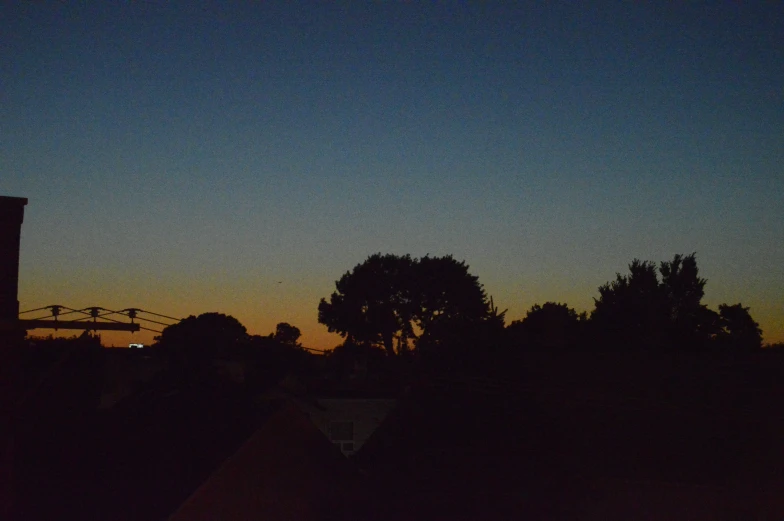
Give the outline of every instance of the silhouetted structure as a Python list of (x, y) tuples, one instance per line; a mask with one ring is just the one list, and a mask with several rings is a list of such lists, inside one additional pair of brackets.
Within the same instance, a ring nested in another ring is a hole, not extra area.
[(341, 455), (304, 415), (288, 403), (275, 412), (211, 475), (187, 498), (169, 518), (170, 521), (194, 521), (219, 519), (229, 521), (239, 521), (251, 519), (316, 521), (328, 518), (329, 513), (345, 502), (355, 499), (353, 492), (359, 480), (359, 474), (353, 464)]
[[(25, 198), (0, 196), (0, 345), (21, 343), (27, 329), (61, 329), (139, 331), (139, 324), (114, 322), (97, 322), (96, 319), (105, 315), (102, 311), (109, 311), (98, 307), (89, 308), (93, 321), (88, 323), (80, 320), (58, 321), (57, 318), (63, 305), (48, 306), (40, 309), (50, 309), (53, 320), (19, 320), (18, 284), (21, 228), (24, 217), (24, 208), (29, 200)], [(87, 315), (85, 311), (69, 310), (75, 312)]]
[(16, 341), (21, 337), (16, 323), (19, 311), (18, 292), (18, 281), (21, 227), (24, 216), (24, 208), (28, 201), (26, 198), (0, 196), (0, 342), (9, 342), (13, 337)]
[(11, 421), (18, 394), (17, 375), (15, 370), (17, 351), (6, 349), (11, 346), (21, 344), (24, 334), (19, 328), (16, 322), (20, 305), (17, 299), (19, 259), (21, 227), (24, 215), (24, 208), (28, 199), (0, 196), (0, 518), (7, 519), (13, 504), (13, 490), (11, 483), (13, 476), (13, 433)]

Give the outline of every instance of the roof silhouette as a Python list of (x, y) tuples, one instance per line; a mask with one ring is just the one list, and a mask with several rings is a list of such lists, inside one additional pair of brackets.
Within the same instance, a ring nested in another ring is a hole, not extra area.
[(242, 521), (251, 519), (303, 521), (323, 518), (331, 508), (336, 506), (346, 499), (358, 475), (356, 468), (326, 438), (296, 406), (287, 403), (276, 412), (211, 476), (170, 516), (169, 521), (195, 521), (220, 519), (226, 521)]

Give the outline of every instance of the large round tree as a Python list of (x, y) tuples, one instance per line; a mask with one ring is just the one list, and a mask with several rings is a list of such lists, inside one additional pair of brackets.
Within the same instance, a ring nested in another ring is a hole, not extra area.
[(328, 300), (322, 298), (319, 307), (319, 322), (327, 326), (330, 332), (336, 332), (351, 342), (382, 346), (390, 356), (420, 343), (432, 343), (453, 324), (464, 324), (482, 320), (492, 314), (486, 295), (477, 277), (470, 274), (466, 263), (456, 261), (450, 256), (413, 259), (408, 255), (379, 254), (372, 255), (336, 282), (336, 289)]
[(329, 331), (338, 333), (352, 343), (383, 346), (389, 354), (394, 354), (394, 338), (401, 342), (412, 336), (411, 323), (413, 308), (409, 281), (412, 275), (414, 262), (410, 256), (383, 255), (379, 253), (370, 256), (363, 263), (356, 265), (352, 271), (346, 273), (335, 283), (336, 289), (328, 301), (322, 298), (318, 307), (318, 321), (327, 326)]
[(248, 336), (246, 329), (237, 319), (232, 316), (214, 312), (210, 312), (195, 316), (190, 316), (177, 323), (164, 328), (161, 335), (157, 339), (160, 347), (190, 352), (195, 356), (212, 356), (227, 348), (233, 347)]

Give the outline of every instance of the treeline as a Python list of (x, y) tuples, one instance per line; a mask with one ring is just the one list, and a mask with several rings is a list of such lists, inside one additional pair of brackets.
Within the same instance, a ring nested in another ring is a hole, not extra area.
[[(702, 303), (706, 282), (700, 275), (695, 254), (680, 255), (659, 263), (634, 259), (625, 273), (599, 287), (592, 311), (579, 313), (565, 303), (549, 302), (532, 306), (525, 316), (507, 322), (506, 311), (500, 311), (466, 263), (449, 257), (373, 254), (335, 281), (335, 291), (318, 304), (318, 321), (344, 338), (342, 343), (326, 353), (334, 365), (350, 367), (357, 360), (380, 364), (393, 359), (446, 368), (475, 363), (504, 363), (505, 355), (531, 350), (564, 351), (647, 351), (651, 352), (718, 351), (750, 352), (762, 348), (762, 329), (741, 303), (721, 304), (714, 310)], [(299, 340), (299, 328), (282, 322), (267, 336), (250, 335), (237, 319), (215, 312), (190, 317), (164, 330), (157, 343), (176, 366), (194, 375), (204, 369), (200, 361), (219, 358), (229, 352), (264, 352), (272, 367), (279, 361), (296, 361), (307, 355)]]
[(702, 303), (706, 280), (700, 277), (695, 254), (674, 256), (673, 260), (656, 263), (635, 259), (629, 266), (629, 274), (617, 274), (615, 279), (601, 286), (592, 312), (578, 313), (566, 304), (551, 302), (534, 305), (525, 316), (505, 326), (505, 312), (499, 312), (475, 276), (470, 274), (467, 265), (448, 256), (416, 259), (406, 256), (375, 254), (343, 275), (329, 299), (322, 299), (319, 305), (319, 322), (343, 336), (347, 343), (383, 348), (389, 356), (417, 352), (422, 355), (452, 349), (464, 350), (541, 349), (587, 349), (599, 350), (632, 349), (663, 350), (758, 349), (762, 347), (762, 331), (742, 304), (722, 304), (714, 311)]

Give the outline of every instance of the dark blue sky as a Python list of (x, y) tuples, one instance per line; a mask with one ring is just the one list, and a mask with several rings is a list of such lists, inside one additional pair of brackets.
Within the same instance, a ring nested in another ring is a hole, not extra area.
[(281, 320), (301, 327), (306, 344), (328, 347), (338, 342), (316, 323), (318, 299), (331, 293), (335, 279), (373, 252), (452, 254), (468, 263), (510, 319), (520, 318), (533, 302), (560, 300), (590, 310), (597, 288), (636, 257), (658, 261), (695, 250), (707, 283), (708, 304), (743, 302), (762, 325), (767, 340), (784, 340), (784, 7), (776, 3), (604, 3), (577, 7), (565, 4), (365, 4), (299, 3), (228, 4), (217, 3), (99, 3), (89, 6), (35, 3), (0, 7), (3, 30), (0, 39), (0, 194), (30, 197), (23, 235), (21, 306), (36, 307), (57, 301), (69, 305), (137, 306), (177, 316), (214, 310), (234, 314), (254, 332), (267, 333)]

